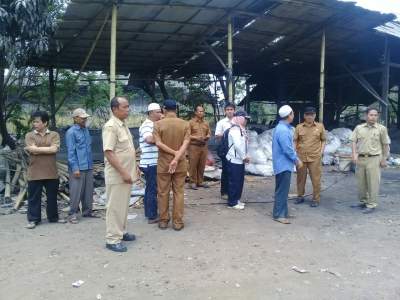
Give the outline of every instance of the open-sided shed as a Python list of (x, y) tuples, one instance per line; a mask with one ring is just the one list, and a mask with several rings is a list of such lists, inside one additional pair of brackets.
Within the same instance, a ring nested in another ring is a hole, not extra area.
[[(43, 56), (32, 60), (32, 64), (50, 68), (70, 68), (80, 70), (101, 70), (110, 73), (110, 97), (115, 91), (115, 74), (129, 74), (133, 78), (181, 78), (203, 73), (210, 73), (227, 76), (228, 99), (233, 100), (232, 75), (245, 75), (250, 77), (249, 83), (258, 84), (243, 102), (270, 100), (278, 103), (292, 99), (314, 101), (319, 98), (321, 119), (323, 114), (325, 90), (325, 65), (328, 69), (328, 77), (343, 76), (343, 69), (361, 84), (364, 79), (356, 78), (357, 74), (371, 68), (379, 68), (381, 74), (386, 74), (391, 61), (387, 54), (391, 52), (392, 58), (400, 51), (389, 51), (390, 47), (398, 47), (397, 41), (377, 35), (374, 28), (393, 20), (396, 16), (366, 10), (351, 3), (334, 0), (121, 0), (117, 1), (101, 0), (72, 0), (50, 47), (50, 51)], [(377, 95), (385, 111), (388, 105), (387, 94), (391, 83), (388, 76), (381, 86), (387, 86), (386, 93)], [(305, 81), (310, 84), (303, 85), (307, 92), (302, 94), (299, 84)], [(367, 90), (365, 81), (362, 85)], [(385, 57), (382, 65), (383, 53)]]

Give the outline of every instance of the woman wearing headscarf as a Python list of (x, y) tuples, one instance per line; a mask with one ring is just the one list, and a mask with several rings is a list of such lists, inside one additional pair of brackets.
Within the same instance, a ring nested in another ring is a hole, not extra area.
[(228, 192), (228, 206), (234, 209), (240, 210), (244, 209), (244, 203), (240, 201), (243, 189), (245, 170), (245, 163), (249, 163), (249, 157), (247, 156), (248, 142), (246, 127), (247, 122), (250, 118), (245, 111), (236, 111), (232, 120), (232, 126), (229, 131), (228, 140), (229, 150), (226, 156), (228, 164), (229, 191)]

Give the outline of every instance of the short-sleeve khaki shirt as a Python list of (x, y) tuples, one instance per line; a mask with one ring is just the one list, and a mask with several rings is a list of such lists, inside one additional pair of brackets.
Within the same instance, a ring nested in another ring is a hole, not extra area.
[[(108, 122), (104, 126), (102, 131), (103, 149), (104, 152), (108, 150), (113, 151), (122, 165), (131, 175), (133, 181), (136, 181), (136, 154), (132, 136), (128, 128), (124, 122), (114, 116), (112, 116)], [(105, 158), (105, 184), (123, 184), (124, 182), (120, 174)]]
[(357, 125), (352, 134), (351, 140), (356, 143), (357, 147), (357, 153), (364, 155), (381, 155), (383, 151), (383, 145), (387, 145), (390, 144), (390, 139), (388, 135), (387, 128), (382, 125), (377, 123), (373, 125), (369, 125), (368, 123)]
[(299, 124), (298, 124), (295, 130), (294, 139), (296, 142), (297, 147), (296, 150), (299, 157), (303, 162), (312, 162), (320, 159), (322, 154), (322, 144), (326, 139), (326, 135), (324, 125), (321, 123), (315, 122), (310, 125), (304, 122)]
[[(205, 138), (210, 135), (210, 129), (208, 124), (206, 121), (198, 119), (199, 118), (193, 118), (189, 121), (190, 129), (190, 134), (193, 136)], [(200, 146), (204, 146), (208, 143), (199, 141), (191, 140), (190, 144), (193, 145)]]
[[(189, 123), (181, 119), (167, 114), (165, 118), (159, 121), (155, 122), (153, 134), (155, 141), (160, 141), (166, 145), (173, 150), (178, 151), (182, 145), (184, 141), (190, 139), (190, 130)], [(174, 156), (159, 149), (159, 153), (157, 169), (157, 173), (168, 173), (169, 165), (174, 158)], [(187, 168), (186, 159), (184, 155), (177, 165), (176, 172), (187, 172)]]

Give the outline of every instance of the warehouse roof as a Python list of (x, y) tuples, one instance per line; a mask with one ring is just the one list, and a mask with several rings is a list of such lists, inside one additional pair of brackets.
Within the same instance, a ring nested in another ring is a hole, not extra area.
[[(376, 27), (393, 20), (396, 16), (367, 10), (350, 3), (333, 0), (140, 0), (120, 0), (118, 5), (117, 42), (117, 73), (163, 74), (171, 77), (189, 76), (201, 73), (223, 73), (223, 69), (208, 50), (205, 44), (211, 45), (218, 54), (226, 61), (226, 29), (229, 15), (233, 17), (234, 27), (233, 49), (234, 53), (234, 73), (247, 75), (264, 64), (278, 64), (282, 61), (295, 60), (309, 60), (319, 57), (321, 33), (325, 29), (327, 37), (327, 56), (354, 51), (354, 47), (363, 40)], [(31, 63), (35, 65), (79, 69), (89, 51), (104, 20), (108, 20), (85, 70), (98, 70), (107, 71), (109, 67), (110, 45), (110, 22), (109, 14), (112, 2), (107, 0), (72, 0), (63, 18), (51, 44), (50, 51), (40, 58), (34, 59)]]

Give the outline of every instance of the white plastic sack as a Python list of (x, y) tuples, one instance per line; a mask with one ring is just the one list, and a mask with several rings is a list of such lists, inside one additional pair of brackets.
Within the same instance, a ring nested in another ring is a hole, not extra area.
[(324, 154), (322, 158), (322, 164), (325, 165), (332, 165), (334, 163), (334, 159), (335, 159), (333, 155), (329, 154)]
[(339, 137), (338, 137), (330, 132), (327, 132), (326, 137), (326, 143), (324, 151), (324, 155), (334, 154), (341, 145), (341, 141), (340, 141)]
[(262, 149), (268, 160), (272, 160), (272, 134), (273, 130), (267, 130), (258, 136), (258, 139), (259, 147), (262, 148)]
[(351, 156), (352, 154), (352, 148), (350, 144), (346, 144), (348, 145), (343, 145), (337, 149), (336, 154), (338, 154), (340, 156)]
[(270, 162), (266, 164), (257, 164), (249, 163), (251, 164), (246, 164), (245, 169), (248, 173), (255, 175), (266, 176), (272, 176), (273, 174), (273, 170), (272, 163)]
[(268, 160), (268, 159), (262, 148), (258, 148), (260, 147), (256, 148), (249, 148), (248, 153), (249, 156), (252, 163), (255, 164), (266, 164)]
[(352, 132), (350, 129), (346, 128), (336, 128), (332, 130), (331, 133), (338, 137), (343, 144), (348, 144), (350, 141), (350, 137), (351, 139)]
[(250, 130), (246, 132), (248, 133), (247, 134), (249, 139), (249, 143), (257, 143), (258, 135), (258, 133), (256, 131)]

